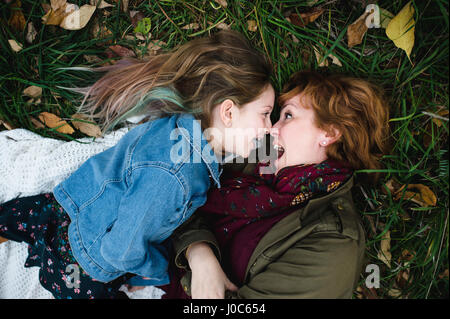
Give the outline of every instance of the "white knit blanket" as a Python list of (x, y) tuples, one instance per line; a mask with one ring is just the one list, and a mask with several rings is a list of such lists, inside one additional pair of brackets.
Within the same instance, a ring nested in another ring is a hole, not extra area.
[[(54, 187), (66, 178), (90, 157), (116, 144), (123, 135), (128, 132), (129, 128), (123, 128), (100, 138), (84, 138), (77, 141), (66, 142), (41, 136), (27, 130), (21, 129), (0, 132), (0, 204), (18, 197), (25, 197), (52, 191)], [(52, 299), (52, 295), (40, 285), (38, 277), (39, 267), (24, 268), (24, 264), (27, 256), (27, 244), (8, 241), (0, 244), (0, 299), (10, 298), (17, 299)], [(164, 292), (156, 287), (150, 286), (130, 294), (125, 287), (120, 288), (131, 298), (136, 299), (160, 299)]]

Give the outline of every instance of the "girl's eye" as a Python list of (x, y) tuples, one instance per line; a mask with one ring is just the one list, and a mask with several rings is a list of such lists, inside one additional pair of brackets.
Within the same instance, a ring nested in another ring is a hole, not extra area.
[(285, 120), (286, 119), (288, 119), (292, 118), (292, 114), (288, 112), (287, 111), (284, 115)]
[(270, 114), (270, 112), (267, 112), (263, 114), (265, 117), (269, 116)]

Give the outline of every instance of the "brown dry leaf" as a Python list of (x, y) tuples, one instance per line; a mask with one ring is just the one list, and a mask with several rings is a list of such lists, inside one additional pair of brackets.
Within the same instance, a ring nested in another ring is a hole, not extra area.
[(48, 112), (43, 112), (39, 114), (39, 120), (43, 123), (48, 127), (51, 128), (55, 128), (58, 132), (66, 134), (71, 134), (75, 132), (73, 128), (65, 121), (56, 115)]
[(141, 12), (136, 10), (133, 10), (129, 12), (129, 17), (130, 15), (131, 22), (134, 28), (136, 28), (140, 20), (141, 21), (145, 17), (144, 13)]
[[(449, 111), (448, 109), (443, 109), (439, 111), (438, 110), (437, 115), (438, 115), (442, 117), (447, 117), (448, 119)], [(438, 118), (433, 118), (432, 121), (439, 127), (443, 126), (442, 125), (442, 120)]]
[(0, 244), (7, 241), (9, 240), (0, 236)]
[(20, 0), (16, 0), (15, 3), (11, 4), (10, 9), (11, 7), (11, 15), (8, 21), (8, 25), (10, 25), (12, 29), (13, 29), (18, 32), (22, 32), (25, 28), (26, 24), (26, 20), (23, 13), (21, 8), (21, 4)]
[(117, 55), (121, 57), (134, 57), (136, 56), (134, 52), (132, 50), (122, 46), (118, 45), (112, 45), (114, 46), (109, 46), (108, 49), (115, 53)]
[(247, 22), (247, 26), (248, 30), (252, 32), (256, 32), (257, 30), (257, 24), (255, 20), (248, 20)]
[(153, 55), (158, 54), (156, 53), (163, 48), (161, 47), (166, 45), (167, 44), (163, 41), (157, 40), (151, 40), (147, 47), (147, 54), (145, 55)]
[(114, 7), (115, 6), (103, 0), (90, 0), (90, 4), (96, 6), (98, 10), (99, 9), (102, 9), (110, 7)]
[(45, 124), (44, 126), (43, 123), (33, 117), (30, 117), (30, 120), (35, 128), (38, 129), (40, 129), (45, 128)]
[(399, 288), (395, 282), (394, 283), (392, 286), (393, 287), (389, 289), (387, 293), (388, 295), (394, 298), (398, 298), (402, 296), (402, 292)]
[(376, 289), (372, 288), (368, 288), (363, 285), (362, 286), (358, 286), (356, 290), (358, 299), (379, 299), (379, 298), (376, 292)]
[(33, 42), (37, 35), (37, 32), (32, 22), (29, 22), (27, 26), (27, 30), (26, 41), (31, 44)]
[(403, 197), (404, 200), (410, 200), (422, 206), (423, 207), (436, 206), (437, 200), (436, 196), (433, 192), (428, 186), (421, 184), (409, 184), (407, 188), (409, 190), (416, 190), (419, 192), (409, 191), (402, 192), (405, 187), (405, 184), (398, 190), (394, 199), (399, 201)]
[(42, 93), (42, 87), (34, 86), (30, 86), (23, 90), (23, 95), (30, 97), (34, 99), (41, 97)]
[(316, 20), (325, 10), (326, 9), (320, 8), (315, 8), (309, 12), (304, 13), (300, 13), (300, 17), (297, 13), (293, 13), (289, 15), (289, 19), (291, 23), (299, 27), (303, 27), (312, 22)]
[[(89, 117), (87, 115), (78, 113), (73, 115), (72, 116), (72, 123), (75, 128), (87, 135), (93, 137), (98, 137), (102, 136), (102, 134), (100, 128), (94, 123), (88, 123), (83, 121), (89, 121)], [(84, 120), (82, 121), (76, 121), (78, 120)]]
[(220, 5), (225, 8), (227, 8), (228, 5), (226, 0), (213, 0)]
[[(70, 10), (75, 10), (76, 8), (72, 6), (67, 7), (67, 1), (65, 0), (51, 0), (51, 5), (49, 9), (46, 13), (41, 19), (43, 24), (50, 25), (59, 25), (63, 20), (66, 15), (70, 13)], [(43, 5), (44, 11), (45, 9)]]
[(378, 253), (378, 258), (383, 262), (390, 268), (391, 268), (391, 263), (392, 255), (390, 251), (390, 243), (391, 239), (390, 235), (390, 231), (387, 231), (383, 236), (381, 241), (380, 244), (380, 250)]
[(349, 26), (347, 30), (347, 39), (348, 47), (350, 48), (361, 43), (364, 36), (368, 29), (366, 25), (365, 21), (367, 17), (370, 13), (369, 12), (365, 12), (364, 14), (360, 16), (357, 20), (350, 25)]
[(188, 30), (195, 30), (199, 28), (200, 27), (198, 23), (191, 23), (186, 25), (182, 27), (181, 28), (181, 29)]
[(318, 47), (314, 46), (313, 47), (316, 58), (317, 63), (319, 63), (319, 65), (317, 66), (322, 67), (329, 66), (329, 62), (327, 59), (327, 58), (331, 58), (332, 59), (332, 63), (342, 67), (342, 63), (340, 61), (336, 56), (331, 53), (329, 53), (327, 57), (323, 58), (323, 55)]
[(15, 127), (9, 123), (2, 120), (0, 120), (0, 125), (3, 125), (7, 130), (11, 130), (15, 129)]
[(448, 268), (446, 269), (441, 273), (437, 276), (441, 279), (445, 278), (449, 278), (449, 270)]
[(9, 39), (8, 41), (11, 47), (14, 52), (18, 52), (23, 49), (23, 45), (18, 42), (17, 41), (13, 39)]

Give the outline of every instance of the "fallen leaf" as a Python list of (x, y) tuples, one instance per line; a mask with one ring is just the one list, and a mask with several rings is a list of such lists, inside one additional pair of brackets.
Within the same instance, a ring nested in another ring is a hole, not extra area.
[(379, 299), (379, 298), (376, 292), (376, 289), (372, 288), (368, 288), (363, 285), (357, 287), (356, 292), (358, 293), (357, 298), (360, 299)]
[(46, 11), (46, 13), (41, 19), (43, 24), (50, 25), (60, 25), (60, 24), (63, 20), (70, 12), (75, 10), (78, 8), (73, 5), (69, 6), (68, 5), (66, 0), (51, 0), (51, 4), (49, 9), (47, 6), (48, 11)]
[(46, 128), (45, 127), (45, 125), (41, 122), (33, 117), (30, 117), (30, 120), (35, 128), (38, 129)]
[(11, 15), (8, 21), (8, 23), (14, 30), (18, 32), (22, 32), (25, 28), (26, 24), (26, 20), (22, 11), (21, 6), (21, 1), (17, 0), (10, 6), (11, 10)]
[(231, 27), (227, 24), (223, 22), (220, 23), (215, 26), (215, 27), (222, 30), (229, 30), (230, 28)]
[(248, 30), (252, 32), (256, 32), (257, 30), (257, 24), (255, 20), (248, 20), (247, 22), (247, 26)]
[(350, 25), (349, 26), (347, 30), (347, 39), (348, 47), (350, 48), (361, 43), (364, 36), (368, 29), (366, 25), (365, 21), (370, 12), (365, 12), (364, 14), (360, 16), (357, 20)]
[(98, 10), (99, 9), (102, 9), (110, 7), (114, 7), (114, 5), (110, 4), (103, 0), (90, 0), (90, 4), (96, 6)]
[(37, 32), (32, 22), (29, 22), (27, 28), (27, 30), (26, 41), (31, 44), (33, 42), (37, 35)]
[(303, 27), (316, 20), (325, 10), (322, 8), (315, 8), (309, 12), (297, 14), (298, 13), (293, 13), (289, 15), (289, 19), (291, 23), (299, 27)]
[(144, 13), (141, 12), (136, 10), (131, 10), (133, 11), (129, 11), (129, 15), (131, 20), (131, 22), (134, 28), (136, 28), (140, 20), (141, 20), (146, 17), (145, 16)]
[(392, 255), (390, 251), (390, 243), (391, 239), (390, 235), (390, 231), (387, 231), (383, 236), (380, 243), (380, 250), (378, 253), (378, 258), (390, 268), (391, 268), (391, 263)]
[[(91, 122), (92, 123), (83, 122), (85, 121), (89, 121), (89, 117), (87, 115), (78, 113), (73, 115), (72, 116), (72, 123), (75, 128), (87, 135), (93, 137), (98, 137), (102, 136), (101, 130), (100, 129), (96, 124)], [(81, 120), (83, 121), (78, 121)]]
[(9, 240), (0, 236), (0, 244), (7, 241)]
[(418, 192), (411, 191), (407, 191), (403, 192), (405, 185), (402, 186), (397, 192), (394, 200), (399, 200), (402, 198), (405, 200), (409, 200), (415, 202), (423, 207), (436, 206), (437, 200), (436, 196), (433, 192), (428, 186), (421, 184), (408, 184), (407, 189), (412, 190), (417, 190)]
[(228, 5), (226, 0), (213, 0), (220, 5), (225, 8), (227, 8)]
[(182, 27), (181, 29), (188, 30), (195, 30), (199, 28), (200, 27), (198, 23), (191, 23), (189, 24), (188, 24)]
[(9, 39), (8, 41), (11, 47), (14, 52), (18, 52), (23, 49), (23, 45), (19, 43), (15, 40), (13, 39)]
[(9, 123), (5, 121), (1, 120), (0, 121), (0, 125), (3, 125), (7, 130), (11, 130), (15, 129), (15, 127)]
[(414, 7), (410, 1), (408, 4), (404, 6), (400, 12), (391, 20), (386, 28), (386, 34), (388, 38), (392, 40), (397, 47), (405, 51), (411, 63), (410, 55), (414, 44), (415, 39), (414, 32), (415, 28), (414, 11)]
[(136, 56), (134, 52), (130, 49), (127, 48), (120, 45), (112, 45), (114, 46), (109, 46), (108, 49), (115, 53), (117, 55), (121, 57), (134, 57)]
[(85, 27), (89, 21), (96, 9), (96, 7), (91, 5), (82, 5), (79, 9), (74, 11), (70, 13), (64, 18), (60, 24), (60, 27), (67, 30), (79, 30)]
[(446, 278), (448, 279), (449, 277), (449, 270), (448, 268), (446, 269), (441, 273), (437, 276), (441, 279)]
[(35, 99), (40, 97), (42, 94), (42, 87), (34, 86), (30, 86), (23, 90), (23, 95), (30, 97)]
[(327, 58), (331, 58), (333, 64), (335, 64), (342, 67), (342, 64), (338, 58), (330, 52), (324, 59), (324, 57), (320, 49), (315, 46), (313, 46), (314, 51), (316, 58), (319, 67), (324, 67), (329, 65), (329, 60), (328, 62)]
[(65, 121), (56, 115), (48, 112), (43, 112), (39, 114), (39, 120), (43, 123), (48, 127), (51, 128), (55, 128), (58, 132), (66, 134), (71, 134), (75, 132), (73, 128)]
[(156, 53), (163, 48), (161, 47), (166, 45), (167, 44), (163, 41), (157, 40), (151, 40), (147, 47), (147, 55), (153, 55), (158, 54)]

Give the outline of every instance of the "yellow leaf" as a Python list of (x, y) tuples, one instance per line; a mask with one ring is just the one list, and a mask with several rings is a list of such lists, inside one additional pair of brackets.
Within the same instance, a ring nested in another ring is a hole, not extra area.
[(410, 1), (389, 23), (386, 29), (386, 34), (394, 43), (398, 48), (403, 49), (406, 53), (411, 63), (410, 55), (413, 47), (415, 38), (414, 33), (415, 28), (414, 11), (414, 7)]
[(97, 7), (90, 5), (82, 5), (79, 9), (72, 12), (66, 16), (60, 24), (60, 28), (61, 27), (67, 30), (79, 30), (85, 27), (89, 21)]
[(57, 116), (51, 113), (45, 112), (43, 112), (39, 114), (39, 120), (43, 123), (48, 127), (50, 128), (54, 128), (59, 132), (66, 134), (70, 134), (74, 133), (74, 129), (68, 125), (68, 123)]

